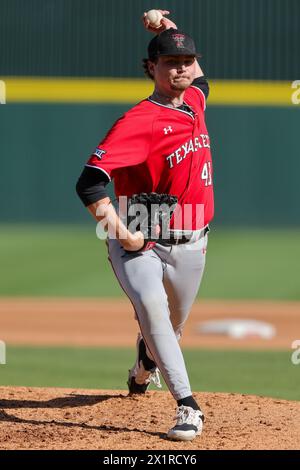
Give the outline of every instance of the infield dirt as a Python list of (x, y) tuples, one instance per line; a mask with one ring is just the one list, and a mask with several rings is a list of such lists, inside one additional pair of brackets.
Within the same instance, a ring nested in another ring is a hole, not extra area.
[(166, 440), (165, 433), (175, 423), (171, 420), (175, 412), (174, 401), (168, 392), (156, 392), (152, 391), (141, 397), (129, 397), (126, 391), (49, 389), (35, 388), (18, 388), (0, 387), (0, 449), (105, 449), (109, 450), (126, 449), (175, 449), (300, 449), (300, 402), (295, 402), (235, 394), (227, 394), (195, 393), (202, 405), (206, 420), (203, 434), (191, 442), (183, 443)]
[[(52, 388), (0, 387), (0, 449), (144, 449), (148, 450), (161, 449), (300, 449), (300, 402), (236, 394), (214, 393), (194, 393), (203, 408), (206, 418), (203, 434), (191, 442), (181, 443), (166, 440), (166, 432), (175, 423), (171, 420), (175, 413), (174, 401), (169, 392), (150, 391), (144, 396), (129, 396), (126, 391), (63, 389)], [(113, 301), (92, 299), (1, 299), (0, 305), (1, 338), (8, 344), (40, 345), (121, 346), (134, 346), (137, 328), (130, 303), (126, 301)], [(185, 330), (183, 346), (211, 348), (289, 349), (299, 329), (300, 303), (241, 302), (200, 302), (195, 304)], [(241, 341), (221, 336), (200, 336), (197, 330), (200, 321), (225, 317), (232, 318), (249, 318), (271, 322), (276, 327), (277, 335), (268, 341), (257, 338), (247, 338)]]
[[(128, 300), (88, 299), (71, 299), (20, 298), (12, 299), (3, 297), (0, 301), (0, 311), (1, 339), (8, 344), (34, 345), (89, 346), (103, 346), (134, 347), (137, 329), (137, 323), (134, 319), (133, 308)], [(299, 334), (300, 314), (300, 302), (226, 301), (201, 301), (194, 304), (184, 330), (182, 341), (182, 346), (199, 348), (278, 349), (290, 350), (292, 342), (296, 339), (295, 335)], [(254, 319), (268, 322), (276, 327), (276, 335), (268, 340), (251, 337), (238, 340), (220, 335), (200, 335), (198, 329), (200, 322), (225, 318)]]

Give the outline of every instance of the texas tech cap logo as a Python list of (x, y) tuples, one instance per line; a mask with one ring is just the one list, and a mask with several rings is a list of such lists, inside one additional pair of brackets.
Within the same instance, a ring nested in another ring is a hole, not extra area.
[(175, 43), (177, 48), (180, 49), (184, 49), (185, 46), (184, 45), (185, 35), (181, 34), (174, 34), (171, 36)]

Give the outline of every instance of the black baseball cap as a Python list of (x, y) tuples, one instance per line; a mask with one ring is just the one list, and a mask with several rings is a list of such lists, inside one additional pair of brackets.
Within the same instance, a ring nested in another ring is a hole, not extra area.
[(152, 60), (159, 56), (176, 56), (180, 55), (195, 56), (201, 56), (196, 51), (194, 40), (189, 36), (185, 33), (173, 28), (171, 28), (164, 31), (158, 35), (153, 38), (150, 42), (148, 46), (148, 56), (150, 60)]

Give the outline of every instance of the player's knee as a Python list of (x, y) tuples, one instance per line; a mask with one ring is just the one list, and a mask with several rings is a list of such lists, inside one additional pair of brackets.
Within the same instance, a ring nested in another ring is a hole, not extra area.
[(177, 336), (181, 336), (185, 324), (188, 317), (188, 312), (185, 311), (187, 310), (177, 310), (174, 315), (174, 311), (171, 312), (171, 321), (173, 329), (176, 335)]
[(143, 316), (146, 321), (150, 324), (156, 324), (163, 321), (164, 319), (169, 317), (168, 314), (168, 305), (166, 296), (160, 296), (156, 293), (148, 292), (147, 293), (140, 295), (137, 301), (138, 305), (138, 311), (143, 312)]
[(182, 326), (178, 328), (175, 328), (173, 327), (178, 343), (179, 342), (182, 336), (183, 326)]
[(167, 297), (166, 295), (157, 293), (157, 292), (148, 291), (140, 294), (138, 300), (139, 302), (144, 308), (152, 310), (153, 309), (159, 309), (163, 308), (165, 309), (167, 302)]

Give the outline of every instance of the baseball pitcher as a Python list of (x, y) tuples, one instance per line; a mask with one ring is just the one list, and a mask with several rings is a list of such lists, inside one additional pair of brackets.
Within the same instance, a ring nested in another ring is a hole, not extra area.
[[(158, 27), (152, 27), (146, 14), (142, 18), (146, 30), (155, 34), (148, 46), (148, 56), (143, 61), (144, 72), (154, 85), (153, 93), (124, 114), (113, 126), (89, 158), (77, 183), (77, 193), (94, 218), (102, 223), (108, 233), (108, 257), (120, 285), (132, 303), (140, 331), (137, 340), (137, 356), (135, 364), (129, 371), (128, 385), (130, 394), (145, 394), (151, 382), (160, 387), (159, 371), (177, 403), (176, 424), (167, 433), (168, 439), (188, 441), (201, 434), (204, 420), (203, 413), (193, 397), (185, 364), (179, 342), (186, 321), (198, 291), (204, 270), (209, 226), (214, 214), (213, 189), (213, 171), (209, 138), (205, 123), (205, 110), (209, 89), (198, 62), (198, 54), (193, 39), (167, 18), (168, 11), (159, 10), (162, 16)], [(108, 196), (105, 187), (112, 179), (120, 208), (115, 209)]]

